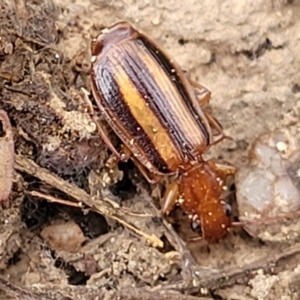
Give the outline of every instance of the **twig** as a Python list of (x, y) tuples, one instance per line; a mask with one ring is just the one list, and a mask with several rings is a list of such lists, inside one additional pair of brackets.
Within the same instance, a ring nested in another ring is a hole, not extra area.
[(46, 194), (35, 191), (28, 191), (25, 193), (33, 196), (42, 198), (47, 200), (50, 202), (57, 203), (73, 207), (79, 208), (83, 208), (82, 203), (78, 202), (78, 203), (71, 201), (61, 199), (57, 198), (54, 197), (50, 195), (46, 195)]
[(231, 286), (241, 279), (241, 275), (246, 281), (249, 276), (253, 272), (260, 269), (268, 269), (275, 266), (280, 260), (296, 255), (300, 254), (300, 244), (296, 244), (284, 250), (279, 254), (266, 255), (254, 262), (241, 268), (231, 268), (227, 270), (220, 271), (216, 273), (207, 274), (203, 274), (200, 269), (199, 274), (195, 270), (195, 275), (193, 280), (185, 281), (185, 280), (172, 284), (166, 284), (162, 289), (171, 290), (185, 291), (194, 290), (199, 290), (200, 288), (215, 289), (227, 286)]
[(210, 297), (206, 298), (202, 297), (197, 297), (188, 295), (184, 295), (177, 292), (172, 291), (154, 292), (148, 291), (144, 289), (130, 288), (123, 288), (125, 289), (121, 289), (118, 293), (118, 296), (123, 300), (150, 300), (154, 299), (159, 300), (208, 300), (213, 299)]
[(37, 300), (41, 299), (50, 300), (50, 298), (46, 297), (46, 295), (37, 294), (25, 288), (17, 286), (13, 284), (3, 276), (0, 276), (0, 290), (4, 291), (6, 294), (16, 299), (29, 300)]
[(155, 247), (162, 248), (164, 245), (162, 241), (153, 234), (151, 235), (147, 235), (149, 234), (142, 232), (144, 231), (139, 230), (132, 225), (123, 220), (119, 218), (114, 216), (109, 216), (113, 219), (117, 221), (123, 225), (130, 229), (141, 236), (142, 236), (149, 242), (150, 242), (153, 247)]
[[(54, 299), (53, 296), (58, 300), (69, 299), (72, 297), (72, 299), (82, 299), (84, 294), (84, 299), (88, 299), (90, 300), (95, 299), (95, 291), (101, 299), (104, 295), (98, 291), (94, 288), (86, 287), (72, 287), (70, 291), (65, 290), (61, 290), (56, 286), (52, 286), (53, 290), (55, 287), (55, 294), (51, 293), (51, 294), (35, 291), (31, 291), (27, 288), (17, 286), (13, 284), (2, 276), (0, 276), (0, 290), (7, 292), (5, 293), (16, 299), (23, 300), (37, 300), (41, 299), (48, 300)], [(111, 299), (130, 300), (150, 300), (154, 299), (159, 300), (211, 300), (211, 298), (196, 297), (187, 295), (184, 295), (174, 291), (151, 292), (144, 289), (130, 288), (125, 288), (118, 291), (113, 291), (111, 295)], [(41, 284), (38, 289), (42, 289), (51, 290), (51, 284), (46, 286)]]
[[(84, 300), (104, 299), (105, 290), (99, 290), (94, 287), (74, 286), (70, 285), (68, 289), (61, 287), (56, 284), (52, 284), (49, 282), (46, 284), (38, 284), (31, 287), (30, 291), (28, 287), (21, 287), (16, 285), (12, 283), (4, 277), (0, 275), (0, 290), (2, 290), (8, 295), (12, 297), (17, 300), (41, 300), (39, 299), (48, 300), (64, 300), (68, 299), (77, 300), (86, 299)], [(111, 299), (117, 299), (117, 297), (113, 296), (117, 293), (113, 290)]]
[[(140, 184), (137, 184), (137, 187), (142, 198), (150, 204), (154, 211), (157, 217), (161, 217), (162, 220), (162, 223), (165, 229), (164, 233), (166, 237), (173, 247), (178, 252), (182, 255), (182, 274), (183, 278), (192, 278), (191, 269), (197, 265), (197, 268), (201, 268), (197, 263), (189, 250), (186, 246), (185, 242), (180, 238), (173, 228), (173, 227), (166, 219), (161, 216), (161, 212), (156, 207), (153, 202), (152, 198), (142, 189)], [(207, 268), (203, 267), (203, 272), (207, 272)], [(211, 275), (211, 267), (209, 272)]]
[[(104, 197), (101, 199), (98, 197), (92, 197), (85, 192), (85, 191), (74, 185), (65, 181), (57, 176), (46, 169), (40, 167), (36, 163), (29, 159), (21, 155), (16, 155), (15, 160), (15, 168), (19, 171), (24, 172), (33, 176), (48, 184), (57, 189), (63, 192), (77, 201), (79, 206), (82, 207), (82, 203), (92, 210), (98, 213), (115, 220), (133, 231), (144, 238), (155, 247), (163, 247), (163, 242), (159, 238), (154, 235), (149, 235), (141, 231), (132, 225), (127, 223), (123, 218), (124, 214), (121, 209), (117, 209), (110, 204), (111, 200)], [(55, 202), (60, 202), (57, 198)]]
[(288, 222), (289, 220), (294, 219), (300, 216), (300, 211), (298, 210), (294, 211), (280, 214), (275, 217), (265, 217), (261, 218), (257, 217), (252, 218), (240, 217), (240, 220), (237, 222), (233, 222), (232, 225), (238, 227), (254, 224), (252, 225), (271, 225), (271, 224)]

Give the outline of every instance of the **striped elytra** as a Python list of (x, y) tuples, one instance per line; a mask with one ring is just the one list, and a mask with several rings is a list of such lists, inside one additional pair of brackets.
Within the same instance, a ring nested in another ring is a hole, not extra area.
[[(93, 89), (97, 94), (97, 104), (108, 120), (116, 120), (112, 127), (117, 127), (115, 132), (122, 131), (120, 138), (127, 147), (133, 149), (133, 153), (139, 154), (138, 159), (144, 165), (151, 165), (150, 171), (156, 173), (172, 173), (180, 166), (195, 160), (208, 148), (211, 138), (211, 132), (210, 127), (197, 100), (195, 93), (181, 70), (156, 46), (145, 36), (137, 32), (126, 23), (119, 23), (102, 36), (95, 42), (93, 52), (95, 59), (92, 69)], [(121, 36), (120, 40), (116, 40), (115, 35)]]
[[(212, 127), (218, 127), (218, 123), (203, 110), (202, 98), (207, 104), (210, 94), (204, 87), (204, 97), (197, 95), (197, 88), (187, 78), (176, 62), (161, 48), (147, 36), (137, 31), (127, 22), (120, 22), (107, 29), (103, 30), (102, 34), (92, 42), (92, 66), (91, 70), (92, 92), (98, 107), (104, 118), (129, 151), (133, 159), (149, 180), (157, 176), (177, 174), (175, 185), (177, 191), (172, 198), (166, 196), (167, 202), (173, 207), (180, 197), (182, 206), (187, 213), (198, 216), (192, 220), (199, 220), (202, 230), (202, 235), (208, 240), (217, 240), (226, 233), (230, 222), (224, 211), (223, 216), (221, 199), (225, 180), (221, 180), (216, 176), (221, 174), (215, 164), (203, 161), (201, 155), (210, 147), (214, 139)], [(102, 132), (102, 136), (114, 153), (122, 157), (109, 141), (109, 137)], [(214, 218), (208, 218), (207, 226), (202, 222), (201, 211), (205, 211)], [(214, 217), (212, 209), (216, 212), (216, 207), (219, 206), (218, 217)], [(205, 231), (205, 227), (214, 227), (211, 232)], [(193, 184), (192, 194), (187, 186)]]

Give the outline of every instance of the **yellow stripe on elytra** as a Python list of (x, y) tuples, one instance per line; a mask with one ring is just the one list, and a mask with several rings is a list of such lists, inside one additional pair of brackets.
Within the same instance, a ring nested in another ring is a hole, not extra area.
[(191, 113), (184, 102), (175, 86), (171, 82), (168, 76), (153, 58), (149, 55), (145, 54), (141, 51), (139, 51), (136, 53), (140, 58), (149, 68), (149, 70), (154, 78), (157, 78), (161, 89), (167, 99), (170, 103), (172, 111), (171, 113), (175, 116), (179, 126), (188, 142), (195, 147), (197, 147), (197, 145), (201, 145), (205, 142), (203, 134), (199, 128), (199, 126), (196, 122), (193, 115)]
[[(118, 84), (119, 90), (131, 113), (140, 125), (141, 127), (148, 136), (152, 142), (152, 146), (157, 150), (161, 157), (166, 163), (171, 171), (175, 169), (181, 161), (179, 154), (168, 133), (163, 127), (148, 105), (145, 99), (141, 95), (137, 89), (133, 84), (128, 76), (122, 67), (115, 65), (115, 78)], [(136, 143), (135, 142), (133, 137), (132, 143)], [(137, 135), (138, 133), (138, 127), (137, 129)]]

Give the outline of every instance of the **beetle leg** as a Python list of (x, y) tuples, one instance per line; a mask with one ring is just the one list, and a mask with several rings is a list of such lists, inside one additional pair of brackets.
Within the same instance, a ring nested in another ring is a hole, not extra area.
[(219, 122), (212, 116), (206, 111), (204, 109), (204, 113), (208, 121), (212, 128), (216, 129), (218, 133), (217, 133), (213, 135), (213, 139), (210, 144), (215, 144), (219, 142), (226, 137), (227, 137), (224, 133), (223, 129)]
[(123, 158), (120, 160), (125, 161), (126, 161), (131, 158), (132, 160), (132, 153), (123, 143), (121, 146), (121, 152), (119, 152), (119, 155)]
[(168, 185), (166, 190), (164, 194), (164, 199), (163, 203), (164, 203), (162, 210), (164, 214), (168, 215), (174, 208), (177, 202), (178, 196), (179, 196), (178, 185), (176, 182), (173, 182)]
[(135, 159), (132, 159), (139, 170), (146, 180), (151, 184), (155, 184), (162, 180), (162, 178), (163, 177), (155, 174), (153, 174), (144, 167), (140, 162)]
[[(194, 81), (190, 80), (190, 84), (194, 87), (197, 98), (198, 96), (198, 101), (202, 108), (203, 105), (204, 106), (209, 103), (211, 96), (211, 92), (203, 86)], [(215, 144), (219, 142), (226, 137), (225, 135), (222, 127), (216, 119), (210, 115), (207, 111), (203, 110), (206, 117), (209, 123), (212, 127), (218, 131), (218, 133), (213, 136), (213, 140), (210, 144)]]
[(232, 166), (218, 163), (214, 163), (218, 170), (220, 171), (226, 176), (234, 175), (236, 172), (236, 168)]
[(195, 81), (189, 80), (190, 84), (191, 84), (195, 91), (195, 93), (201, 106), (203, 106), (209, 103), (211, 97), (211, 93), (208, 89), (196, 82)]
[(141, 164), (139, 160), (138, 160), (134, 157), (129, 149), (123, 144), (121, 147), (122, 149), (122, 156), (126, 157), (128, 159), (130, 158), (138, 168), (141, 173), (144, 177), (150, 184), (154, 184), (160, 181), (162, 176), (157, 175), (152, 173)]
[(94, 109), (92, 104), (89, 98), (89, 92), (85, 89), (83, 88), (81, 89), (84, 95), (84, 99), (86, 103), (88, 106), (89, 113), (91, 117), (95, 123), (97, 128), (98, 133), (103, 141), (114, 155), (116, 156), (118, 160), (123, 161), (127, 161), (128, 159), (127, 155), (125, 155), (119, 152), (112, 143), (108, 135), (104, 130), (95, 117)]
[(160, 181), (160, 179), (158, 175), (157, 177), (149, 172), (143, 165), (138, 162), (135, 161), (135, 163), (138, 167), (138, 168), (141, 173), (150, 184), (154, 184)]
[(122, 153), (119, 152), (112, 143), (108, 135), (100, 125), (98, 121), (93, 118), (95, 123), (97, 127), (98, 133), (103, 141), (114, 155), (116, 156), (118, 160), (122, 161), (126, 161), (128, 160), (128, 156), (126, 154)]

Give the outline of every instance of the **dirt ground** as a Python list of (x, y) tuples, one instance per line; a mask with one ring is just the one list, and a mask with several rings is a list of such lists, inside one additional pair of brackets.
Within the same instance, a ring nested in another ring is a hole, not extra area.
[[(89, 114), (85, 98), (90, 89), (90, 41), (104, 28), (119, 20), (126, 20), (159, 42), (193, 78), (212, 91), (211, 109), (230, 138), (211, 148), (208, 155), (241, 169), (248, 164), (248, 150), (261, 133), (286, 128), (300, 139), (300, 74), (300, 2), (291, 0), (202, 0), (160, 0), (117, 0), (113, 1), (93, 0), (78, 1), (74, 0), (0, 0), (0, 108), (7, 112), (12, 126), (15, 149), (15, 163), (12, 192), (0, 211), (0, 299), (215, 299), (220, 300), (259, 299), (300, 300), (300, 238), (265, 241), (248, 235), (241, 227), (233, 228), (225, 239), (216, 244), (208, 245), (203, 241), (190, 242), (194, 235), (181, 211), (176, 211), (169, 221), (161, 218), (158, 198), (163, 185), (149, 186), (130, 161), (113, 168), (111, 156), (99, 137)], [(238, 218), (233, 195), (234, 219)]]

